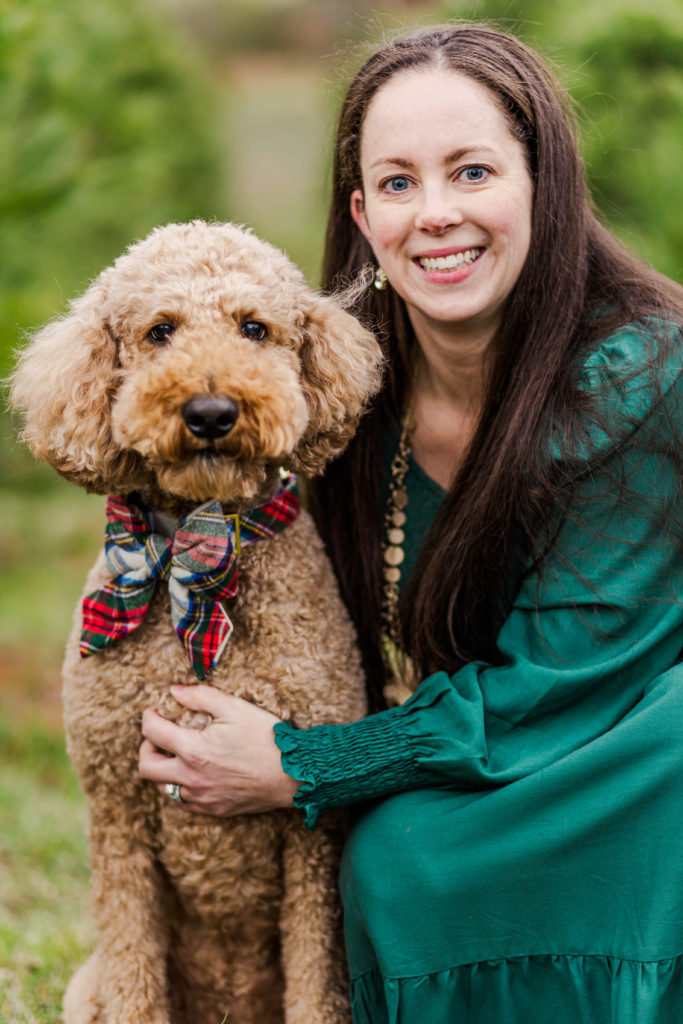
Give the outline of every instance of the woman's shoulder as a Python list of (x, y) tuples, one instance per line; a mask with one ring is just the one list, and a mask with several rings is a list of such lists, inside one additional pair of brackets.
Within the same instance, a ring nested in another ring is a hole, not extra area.
[(683, 369), (683, 328), (680, 320), (658, 316), (623, 325), (596, 342), (580, 365), (578, 383), (581, 390), (589, 393), (619, 396), (642, 389), (651, 385), (663, 392), (677, 380)]
[(658, 316), (620, 326), (597, 341), (577, 364), (576, 379), (579, 413), (572, 424), (570, 433), (565, 429), (557, 430), (553, 441), (553, 453), (556, 458), (574, 457), (583, 462), (603, 457), (616, 448), (620, 448), (636, 431), (644, 435), (655, 430), (659, 432), (665, 420), (672, 435), (678, 431), (682, 437), (683, 385), (683, 327), (678, 319)]

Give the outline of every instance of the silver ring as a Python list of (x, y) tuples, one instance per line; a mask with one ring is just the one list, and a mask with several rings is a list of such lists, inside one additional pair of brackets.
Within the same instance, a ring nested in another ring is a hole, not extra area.
[(165, 784), (164, 789), (165, 794), (171, 799), (177, 802), (184, 802), (180, 794), (180, 785), (176, 783), (169, 783), (171, 782)]

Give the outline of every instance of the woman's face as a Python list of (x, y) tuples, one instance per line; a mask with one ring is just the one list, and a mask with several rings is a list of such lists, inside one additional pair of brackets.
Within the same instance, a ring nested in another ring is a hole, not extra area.
[(351, 195), (351, 213), (396, 292), (403, 298), (418, 336), (421, 324), (433, 326), (457, 325), (490, 337), (500, 321), (502, 310), (526, 260), (530, 242), (533, 189), (523, 146), (513, 135), (491, 91), (473, 80), (453, 71), (413, 70), (397, 73), (373, 96), (363, 124), (360, 155), (363, 186)]

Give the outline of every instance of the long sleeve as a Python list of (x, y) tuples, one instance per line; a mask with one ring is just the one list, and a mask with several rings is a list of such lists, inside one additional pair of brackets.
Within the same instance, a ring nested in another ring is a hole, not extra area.
[[(285, 769), (302, 783), (295, 799), (311, 828), (321, 811), (409, 789), (444, 786), (473, 791), (501, 786), (537, 771), (595, 741), (628, 715), (650, 683), (675, 663), (683, 649), (683, 554), (666, 527), (680, 497), (676, 468), (666, 452), (671, 416), (681, 405), (681, 380), (678, 366), (663, 384), (664, 400), (652, 406), (642, 379), (633, 373), (628, 388), (618, 387), (618, 410), (628, 425), (616, 446), (605, 438), (600, 468), (584, 478), (556, 542), (538, 574), (528, 575), (498, 636), (500, 664), (470, 663), (451, 676), (441, 671), (424, 680), (408, 703), (352, 724), (297, 730), (284, 722), (275, 729)], [(588, 377), (611, 375), (621, 383), (627, 377), (639, 336), (625, 332), (605, 342), (587, 369)]]

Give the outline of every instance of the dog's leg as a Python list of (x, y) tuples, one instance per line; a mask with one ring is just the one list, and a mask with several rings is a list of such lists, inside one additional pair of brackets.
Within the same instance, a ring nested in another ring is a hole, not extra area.
[(100, 984), (102, 971), (98, 953), (96, 952), (79, 968), (68, 984), (63, 1003), (63, 1019), (66, 1024), (103, 1024)]
[[(197, 1024), (204, 1021), (219, 1024), (225, 1018), (225, 1024), (284, 1024), (283, 1003), (283, 984), (280, 966), (280, 945), (271, 928), (261, 941), (253, 928), (248, 927), (238, 935), (214, 933), (211, 942), (193, 922), (188, 922), (188, 927), (173, 939), (169, 972), (182, 980), (173, 994), (178, 997), (178, 1020), (185, 1024)], [(257, 921), (262, 915), (254, 908), (253, 916)]]
[[(93, 907), (98, 935), (97, 962), (100, 966), (99, 992), (104, 1011), (102, 1024), (171, 1024), (167, 974), (167, 930), (165, 914), (166, 900), (164, 880), (155, 859), (150, 823), (155, 819), (149, 796), (141, 784), (131, 800), (131, 781), (127, 780), (126, 802), (116, 799), (116, 784), (113, 779), (106, 789), (98, 785), (90, 794), (90, 843)], [(73, 1024), (68, 1017), (64, 1024)]]
[(293, 819), (286, 835), (284, 853), (284, 894), (281, 923), (283, 968), (285, 977), (286, 1024), (348, 1024), (351, 1019), (348, 997), (348, 981), (344, 950), (338, 889), (338, 877), (342, 832), (340, 820), (318, 826), (313, 833), (308, 833), (299, 819)]

